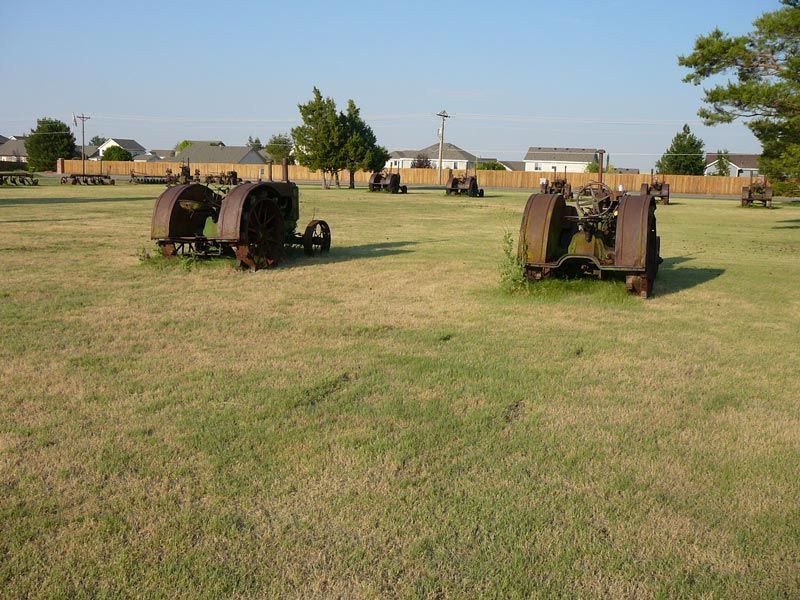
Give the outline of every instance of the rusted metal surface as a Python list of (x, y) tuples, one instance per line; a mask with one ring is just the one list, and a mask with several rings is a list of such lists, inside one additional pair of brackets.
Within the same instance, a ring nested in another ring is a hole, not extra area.
[(477, 175), (469, 175), (459, 176), (451, 175), (448, 179), (445, 186), (445, 191), (446, 195), (466, 195), (470, 197), (484, 197), (484, 190), (478, 187)]
[(640, 192), (641, 195), (649, 195), (654, 196), (659, 204), (665, 205), (669, 205), (670, 199), (670, 185), (665, 180), (663, 174), (659, 180), (658, 175), (654, 175), (651, 169), (651, 179), (650, 183), (643, 183)]
[(35, 186), (39, 183), (37, 178), (32, 174), (21, 171), (12, 171), (8, 172), (0, 172), (0, 185), (11, 185), (16, 186), (20, 185), (25, 186)]
[(151, 236), (157, 243), (164, 257), (188, 253), (197, 256), (231, 255), (235, 257), (239, 266), (252, 270), (270, 267), (284, 257), (286, 244), (302, 246), (307, 254), (329, 251), (331, 244), (331, 232), (327, 222), (320, 220), (311, 221), (302, 235), (296, 231), (299, 218), (299, 191), (296, 185), (288, 180), (287, 168), (283, 172), (287, 180), (239, 184), (223, 197), (206, 185), (198, 183), (186, 183), (170, 187), (157, 198), (152, 219)]
[(556, 178), (551, 181), (549, 178), (543, 177), (540, 180), (540, 194), (559, 194), (563, 195), (565, 199), (572, 199), (572, 188), (570, 183), (564, 178)]
[(373, 172), (370, 177), (368, 185), (368, 189), (372, 192), (379, 191), (387, 191), (393, 194), (402, 193), (407, 193), (407, 186), (401, 184), (401, 177), (399, 173)]
[(108, 175), (77, 174), (68, 174), (61, 177), (60, 182), (62, 184), (83, 185), (114, 185), (116, 181)]
[(589, 276), (598, 277), (619, 276), (625, 278), (627, 289), (646, 298), (651, 294), (659, 263), (660, 240), (657, 235), (655, 214), (656, 204), (654, 196), (646, 194), (632, 195), (615, 192), (600, 182), (593, 182), (576, 191), (573, 205), (568, 205), (562, 194), (534, 194), (529, 197), (523, 214), (519, 237), (518, 256), (528, 280), (538, 280), (551, 276)]
[(741, 206), (751, 206), (756, 202), (760, 203), (767, 208), (772, 208), (773, 190), (769, 185), (765, 176), (761, 176), (754, 179), (751, 174), (750, 186), (743, 186), (741, 198)]

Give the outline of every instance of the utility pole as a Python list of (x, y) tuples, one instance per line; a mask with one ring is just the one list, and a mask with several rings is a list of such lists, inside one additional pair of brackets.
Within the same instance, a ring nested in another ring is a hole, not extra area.
[(85, 121), (90, 119), (90, 117), (83, 114), (77, 115), (73, 114), (73, 122), (76, 127), (77, 125), (77, 119), (81, 120), (82, 140), (82, 174), (85, 175), (85, 125)]
[(444, 140), (445, 120), (451, 116), (446, 112), (447, 111), (443, 110), (436, 114), (441, 118), (441, 124), (439, 132), (439, 139), (438, 162), (438, 183), (441, 184), (442, 182), (442, 170), (443, 150)]

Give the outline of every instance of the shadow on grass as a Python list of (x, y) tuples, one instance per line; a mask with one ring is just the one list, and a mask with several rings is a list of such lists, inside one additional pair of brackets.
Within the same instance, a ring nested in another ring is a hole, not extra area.
[(27, 199), (18, 197), (7, 199), (0, 197), (0, 208), (11, 207), (16, 207), (32, 205), (74, 204), (96, 203), (100, 204), (122, 202), (139, 202), (143, 201), (154, 202), (156, 196), (152, 197), (138, 197), (116, 198), (33, 198)]
[(693, 259), (688, 255), (665, 258), (659, 269), (656, 280), (655, 291), (656, 296), (664, 296), (697, 286), (705, 283), (720, 276), (726, 270), (718, 268), (698, 268), (686, 267), (674, 268), (677, 266)]
[(6, 224), (15, 223), (48, 223), (68, 221), (82, 221), (86, 219), (77, 218), (67, 218), (45, 219), (28, 219), (6, 220), (0, 220), (0, 223)]
[[(334, 263), (355, 260), (378, 258), (380, 257), (410, 253), (412, 249), (406, 249), (406, 247), (416, 245), (420, 243), (416, 241), (396, 241), (394, 242), (382, 242), (352, 246), (333, 246), (328, 254), (320, 255), (314, 255), (327, 263)], [(302, 250), (298, 248), (286, 249), (289, 257), (297, 260), (292, 262), (293, 265), (302, 264), (304, 257)]]
[(779, 221), (779, 223), (787, 223), (791, 225), (778, 225), (772, 228), (775, 229), (800, 229), (800, 219), (791, 219), (787, 220)]

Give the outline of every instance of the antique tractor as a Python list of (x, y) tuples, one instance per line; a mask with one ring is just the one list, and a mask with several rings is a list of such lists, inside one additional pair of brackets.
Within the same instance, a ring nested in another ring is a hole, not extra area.
[(368, 186), (369, 192), (382, 191), (388, 191), (393, 194), (401, 193), (406, 195), (407, 191), (407, 186), (401, 184), (401, 178), (399, 173), (373, 172), (370, 177)]
[(640, 193), (643, 195), (650, 195), (656, 197), (659, 204), (665, 205), (669, 205), (670, 197), (670, 184), (665, 181), (664, 175), (662, 175), (660, 180), (651, 170), (651, 182), (642, 184)]
[(484, 190), (478, 188), (477, 176), (473, 175), (456, 176), (451, 174), (446, 183), (445, 190), (446, 195), (467, 195), (470, 197), (484, 197)]
[(547, 178), (544, 177), (540, 179), (540, 194), (559, 194), (563, 195), (565, 199), (572, 199), (572, 191), (571, 184), (564, 178), (555, 178), (552, 182)]
[(657, 234), (655, 213), (656, 205), (654, 196), (646, 194), (632, 195), (617, 193), (602, 182), (592, 182), (576, 191), (574, 205), (568, 205), (562, 194), (534, 194), (529, 197), (522, 219), (518, 249), (518, 257), (524, 267), (525, 278), (534, 281), (555, 275), (568, 276), (593, 276), (599, 278), (610, 276), (624, 276), (627, 289), (645, 298), (651, 295), (660, 260), (660, 239)]
[(306, 255), (329, 251), (331, 243), (331, 232), (327, 222), (315, 219), (309, 222), (303, 234), (296, 231), (299, 214), (299, 192), (297, 186), (288, 180), (288, 166), (284, 163), (283, 180), (239, 184), (223, 197), (207, 186), (196, 182), (185, 183), (167, 188), (156, 201), (152, 219), (151, 238), (156, 241), (160, 251), (166, 258), (182, 254), (202, 257), (223, 255), (234, 256), (238, 266), (253, 271), (276, 264), (284, 255), (284, 245), (303, 246)]
[(772, 208), (773, 188), (767, 184), (766, 176), (759, 177), (755, 181), (751, 175), (750, 185), (742, 187), (741, 206), (750, 206), (755, 202), (760, 202), (765, 208)]

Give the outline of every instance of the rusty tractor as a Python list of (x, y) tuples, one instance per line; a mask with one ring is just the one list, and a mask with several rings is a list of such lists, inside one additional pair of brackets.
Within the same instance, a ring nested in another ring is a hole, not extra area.
[(741, 203), (741, 207), (750, 206), (757, 202), (761, 203), (766, 208), (772, 208), (773, 189), (768, 184), (765, 176), (761, 176), (755, 180), (751, 174), (750, 185), (742, 187)]
[(401, 193), (406, 195), (407, 191), (407, 185), (401, 185), (401, 177), (399, 173), (383, 172), (373, 172), (370, 177), (368, 185), (369, 192), (382, 191), (387, 191), (393, 194)]
[(115, 180), (108, 175), (98, 174), (68, 174), (61, 177), (60, 184), (83, 185), (115, 185)]
[[(236, 170), (229, 171), (217, 174), (210, 174), (205, 176), (205, 184), (215, 184), (231, 186), (237, 185), (243, 181), (238, 175)], [(198, 173), (198, 181), (199, 179), (199, 171)]]
[(670, 201), (670, 184), (665, 181), (665, 177), (663, 174), (659, 181), (658, 174), (654, 175), (651, 169), (651, 179), (650, 183), (643, 183), (640, 190), (641, 195), (649, 195), (654, 196), (660, 205), (669, 205)]
[(284, 163), (283, 180), (239, 184), (223, 197), (206, 185), (196, 182), (190, 182), (170, 187), (160, 195), (155, 204), (152, 220), (151, 237), (157, 244), (162, 256), (190, 255), (200, 257), (228, 255), (235, 257), (237, 266), (254, 271), (274, 265), (285, 255), (284, 246), (289, 245), (302, 246), (307, 255), (329, 251), (331, 243), (331, 230), (325, 221), (315, 219), (309, 222), (302, 234), (296, 231), (299, 215), (299, 192), (297, 186), (288, 180), (288, 166)]
[(567, 199), (572, 199), (572, 191), (571, 184), (564, 178), (555, 178), (552, 182), (547, 178), (542, 178), (540, 181), (540, 194), (561, 194)]
[(450, 175), (445, 186), (445, 191), (446, 195), (466, 195), (470, 197), (484, 197), (484, 189), (479, 189), (478, 185), (477, 176), (466, 174), (462, 176)]
[(593, 276), (599, 278), (624, 275), (627, 289), (645, 298), (651, 296), (660, 261), (660, 239), (657, 234), (655, 213), (656, 207), (655, 197), (648, 194), (632, 195), (616, 192), (602, 182), (592, 182), (576, 191), (573, 205), (568, 205), (563, 194), (533, 194), (529, 197), (522, 219), (518, 249), (518, 256), (528, 280), (536, 281), (552, 276)]
[(11, 185), (16, 186), (20, 185), (27, 186), (34, 186), (38, 185), (38, 179), (32, 174), (21, 171), (12, 171), (8, 172), (0, 172), (0, 185)]

